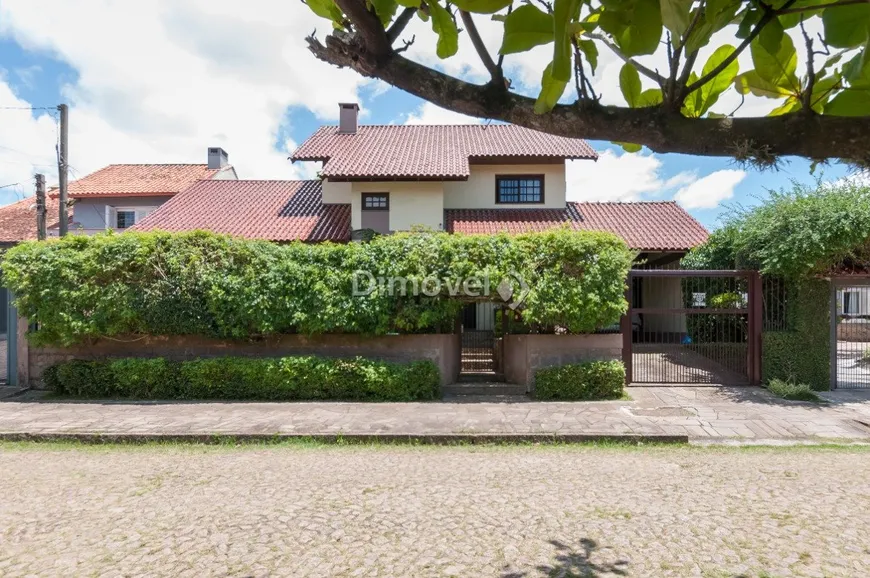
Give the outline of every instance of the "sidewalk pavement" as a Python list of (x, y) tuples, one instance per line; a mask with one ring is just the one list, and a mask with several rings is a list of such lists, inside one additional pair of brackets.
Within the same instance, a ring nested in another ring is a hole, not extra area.
[(424, 441), (526, 439), (533, 440), (550, 439), (575, 440), (601, 438), (644, 438), (701, 443), (798, 443), (806, 441), (844, 440), (870, 443), (870, 390), (825, 392), (826, 404), (784, 401), (757, 387), (632, 387), (627, 390), (632, 400), (600, 402), (513, 402), (350, 403), (332, 402), (286, 403), (205, 402), (41, 401), (30, 394), (0, 400), (0, 439), (54, 438), (167, 439), (206, 439), (217, 435), (258, 438), (299, 436), (396, 439), (417, 438)]

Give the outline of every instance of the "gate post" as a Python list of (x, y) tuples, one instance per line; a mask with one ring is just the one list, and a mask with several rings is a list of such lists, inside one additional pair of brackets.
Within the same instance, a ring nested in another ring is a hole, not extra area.
[(633, 273), (629, 271), (625, 292), (625, 298), (627, 302), (627, 309), (626, 314), (622, 317), (620, 326), (623, 340), (622, 353), (622, 360), (625, 367), (626, 378), (625, 385), (630, 385), (633, 380), (632, 357), (632, 297)]
[(748, 324), (749, 334), (748, 338), (749, 352), (749, 380), (751, 385), (760, 385), (762, 380), (762, 340), (763, 318), (763, 295), (761, 277), (758, 271), (752, 271), (749, 276), (749, 315)]

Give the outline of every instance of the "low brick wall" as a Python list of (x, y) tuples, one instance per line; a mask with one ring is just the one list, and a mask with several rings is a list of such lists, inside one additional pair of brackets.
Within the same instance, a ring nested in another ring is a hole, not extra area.
[(179, 361), (199, 358), (233, 356), (258, 357), (274, 357), (298, 355), (317, 355), (327, 357), (362, 357), (399, 362), (431, 359), (440, 369), (442, 385), (454, 383), (458, 377), (461, 365), (460, 335), (436, 334), (369, 336), (339, 334), (310, 336), (298, 335), (282, 335), (258, 341), (236, 341), (211, 339), (197, 336), (133, 337), (114, 340), (103, 339), (93, 343), (66, 348), (30, 347), (28, 354), (28, 383), (35, 388), (42, 388), (42, 375), (45, 369), (59, 362), (72, 359), (99, 359), (133, 357), (143, 358), (160, 357)]
[(837, 336), (839, 341), (870, 342), (870, 321), (865, 322), (842, 322), (837, 325)]
[(541, 334), (529, 334), (527, 335), (506, 335), (504, 345), (504, 371), (506, 380), (511, 383), (525, 384), (529, 392), (534, 391), (534, 374), (537, 369), (593, 360), (620, 360), (622, 355), (622, 334), (559, 335)]

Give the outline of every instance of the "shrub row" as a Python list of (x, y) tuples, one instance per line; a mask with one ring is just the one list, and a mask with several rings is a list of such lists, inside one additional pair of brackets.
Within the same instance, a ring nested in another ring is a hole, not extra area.
[[(560, 325), (574, 332), (588, 332), (615, 323), (626, 308), (623, 283), (632, 260), (624, 242), (611, 234), (559, 230), (524, 235), (468, 236), (421, 232), (379, 236), (367, 243), (277, 244), (198, 232), (177, 234), (130, 232), (92, 236), (69, 236), (56, 240), (23, 243), (7, 252), (2, 264), (5, 283), (15, 295), (20, 314), (39, 323), (39, 331), (32, 336), (35, 344), (67, 346), (97, 337), (130, 334), (174, 335), (194, 334), (225, 338), (286, 334), (422, 332), (451, 329), (463, 302), (450, 293), (472, 276), (488, 282), (490, 300), (500, 301), (498, 286), (505, 279), (519, 292), (522, 278), (531, 290), (523, 301), (524, 321), (548, 326)], [(372, 292), (354, 295), (354, 280), (358, 289), (368, 290), (370, 278), (357, 272), (368, 272), (374, 277), (407, 279), (406, 292), (398, 284), (375, 284)], [(412, 294), (415, 285), (434, 294)], [(440, 286), (423, 284), (425, 279), (438, 279)]]
[(174, 399), (407, 401), (436, 399), (440, 395), (440, 373), (432, 361), (394, 363), (360, 358), (334, 359), (311, 356), (277, 358), (250, 358), (228, 357), (175, 362), (160, 358), (132, 358), (102, 361), (71, 360), (47, 368), (44, 376), (45, 384), (59, 394), (96, 398)]
[(619, 361), (591, 361), (541, 369), (535, 372), (535, 397), (540, 400), (557, 400), (570, 401), (620, 399), (623, 395), (626, 375), (624, 365)]

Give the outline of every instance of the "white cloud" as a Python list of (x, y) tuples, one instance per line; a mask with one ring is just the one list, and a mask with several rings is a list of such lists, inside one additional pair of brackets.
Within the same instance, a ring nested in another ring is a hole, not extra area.
[(571, 201), (635, 201), (653, 198), (658, 198), (677, 187), (696, 181), (698, 177), (692, 172), (681, 172), (668, 179), (661, 177), (662, 161), (653, 154), (618, 154), (606, 149), (599, 157), (598, 162), (584, 161), (568, 161), (566, 170), (567, 198)]
[(0, 74), (0, 107), (10, 107), (0, 111), (0, 188), (0, 205), (8, 203), (33, 194), (35, 189), (33, 174), (44, 173), (49, 183), (56, 180), (57, 171), (55, 145), (57, 138), (56, 120), (49, 111), (32, 111), (27, 109), (31, 104), (16, 96)]
[(735, 188), (748, 174), (742, 170), (726, 169), (714, 172), (680, 189), (673, 198), (687, 209), (703, 209), (716, 207), (723, 201), (733, 198)]
[(476, 124), (481, 123), (479, 119), (444, 109), (437, 106), (431, 103), (427, 102), (422, 105), (416, 111), (409, 114), (404, 124), (413, 125), (434, 125), (457, 124)]
[[(0, 36), (10, 37), (27, 49), (43, 52), (69, 64), (79, 75), (75, 82), (61, 88), (65, 99), (70, 102), (70, 161), (79, 176), (114, 162), (205, 162), (207, 146), (223, 146), (242, 178), (293, 178), (300, 172), (287, 160), (288, 150), (277, 145), (287, 106), (300, 105), (329, 120), (336, 118), (338, 101), (357, 100), (359, 88), (369, 81), (349, 70), (342, 70), (319, 61), (307, 50), (304, 37), (317, 27), (321, 36), (329, 31), (329, 23), (316, 17), (302, 3), (283, 0), (249, 0), (241, 10), (237, 0), (153, 0), (141, 3), (94, 0), (71, 2), (63, 0), (3, 0), (0, 4)], [(54, 155), (54, 135), (44, 133), (37, 149), (39, 157)], [(10, 98), (0, 94), (0, 105)]]

